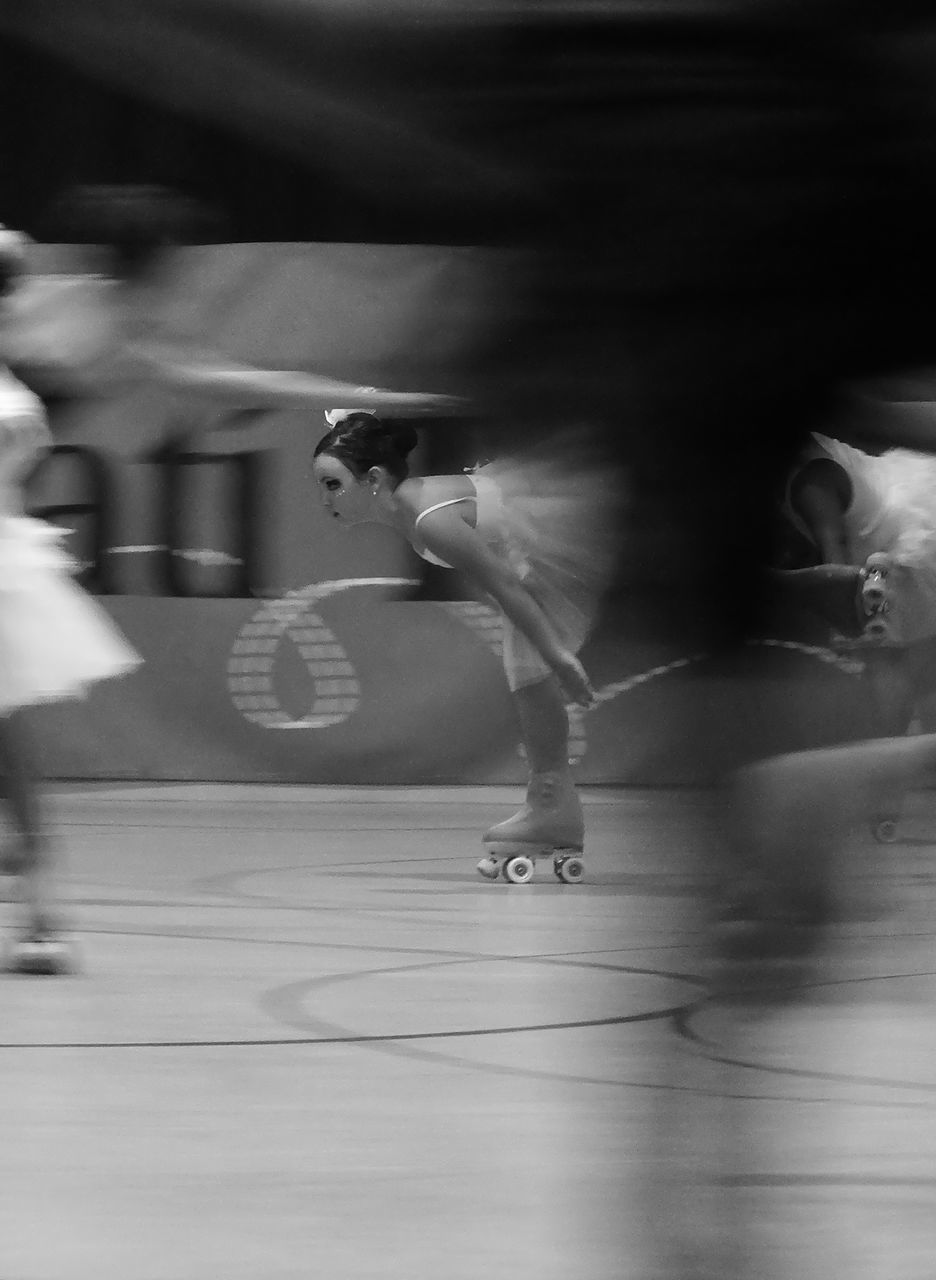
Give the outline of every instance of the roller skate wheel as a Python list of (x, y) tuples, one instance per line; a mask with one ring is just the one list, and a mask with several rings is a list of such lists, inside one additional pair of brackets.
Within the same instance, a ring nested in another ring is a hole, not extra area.
[(52, 976), (71, 972), (73, 968), (73, 959), (71, 949), (61, 938), (35, 938), (21, 940), (10, 947), (7, 960), (7, 969), (15, 973), (42, 976)]
[(886, 818), (873, 822), (871, 828), (874, 838), (878, 843), (887, 844), (895, 843), (898, 838), (898, 823), (896, 819)]
[(501, 869), (501, 860), (489, 853), (479, 861), (477, 865), (478, 872), (484, 877), (491, 880), (497, 879)]
[(519, 855), (508, 859), (504, 862), (502, 872), (504, 879), (513, 884), (526, 884), (533, 878), (535, 867), (533, 859), (525, 855)]
[(584, 876), (584, 862), (580, 857), (573, 855), (557, 858), (554, 863), (554, 873), (561, 882), (571, 884), (580, 882)]

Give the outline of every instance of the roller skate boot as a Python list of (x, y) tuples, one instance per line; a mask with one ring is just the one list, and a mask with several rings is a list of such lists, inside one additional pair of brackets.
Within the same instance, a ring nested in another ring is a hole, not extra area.
[(7, 846), (0, 850), (0, 876), (17, 877), (28, 871), (32, 863), (32, 859), (28, 850), (22, 843), (18, 842)]
[(579, 883), (585, 874), (582, 856), (584, 827), (580, 800), (570, 776), (562, 773), (539, 773), (531, 777), (524, 806), (517, 814), (487, 830), (482, 841), (487, 853), (476, 866), (481, 875), (492, 880), (501, 876), (512, 884), (526, 884), (533, 878), (537, 856), (552, 857), (554, 874), (562, 883)]
[(7, 948), (3, 966), (6, 972), (32, 976), (58, 976), (74, 972), (76, 967), (74, 951), (64, 935), (60, 922), (43, 914), (32, 919), (17, 938)]

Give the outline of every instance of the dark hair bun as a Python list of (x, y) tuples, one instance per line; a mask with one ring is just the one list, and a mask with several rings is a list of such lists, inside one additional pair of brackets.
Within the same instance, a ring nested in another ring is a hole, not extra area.
[(373, 466), (382, 466), (400, 483), (408, 474), (407, 457), (418, 444), (418, 436), (414, 426), (403, 420), (384, 420), (367, 411), (354, 411), (342, 417), (318, 443), (313, 456), (317, 457), (326, 453), (336, 457), (352, 469), (357, 476), (362, 476)]
[(348, 414), (336, 427), (336, 434), (344, 439), (350, 438), (360, 443), (363, 448), (381, 456), (391, 453), (395, 454), (401, 459), (406, 459), (418, 444), (418, 435), (414, 427), (405, 420), (381, 418), (372, 413), (360, 411)]
[(385, 424), (395, 449), (401, 457), (406, 458), (416, 447), (418, 443), (418, 435), (414, 427), (406, 421), (391, 421)]

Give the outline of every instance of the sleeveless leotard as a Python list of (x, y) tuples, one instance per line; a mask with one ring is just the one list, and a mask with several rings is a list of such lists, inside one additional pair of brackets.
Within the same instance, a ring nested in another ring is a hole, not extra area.
[[(468, 501), (476, 501), (476, 497), (472, 495), (465, 496), (436, 503), (419, 513), (414, 524), (414, 532), (418, 530), (420, 523), (424, 517), (438, 510)], [(427, 549), (417, 547), (416, 549), (421, 558), (440, 567), (451, 568), (447, 563)]]
[[(473, 474), (468, 477), (475, 490), (474, 494), (447, 500), (429, 506), (417, 516), (414, 525), (414, 532), (418, 531), (421, 521), (430, 514), (438, 510), (470, 501), (476, 502), (476, 513), (475, 530), (488, 543), (504, 541), (504, 516), (500, 492), (494, 480), (484, 475)], [(416, 551), (424, 560), (444, 568), (452, 567), (428, 550), (417, 546)]]
[[(595, 611), (595, 568), (608, 541), (608, 531), (601, 518), (601, 496), (607, 477), (581, 477), (541, 459), (531, 462), (506, 459), (467, 474), (475, 492), (430, 505), (415, 518), (413, 547), (428, 562), (450, 569), (444, 561), (418, 545), (419, 523), (432, 512), (468, 501), (476, 501), (475, 531), (496, 556), (503, 559), (546, 615), (564, 649), (578, 653), (590, 629)], [(540, 652), (509, 618), (502, 619), (502, 654), (508, 684), (512, 691), (548, 677), (552, 670)]]

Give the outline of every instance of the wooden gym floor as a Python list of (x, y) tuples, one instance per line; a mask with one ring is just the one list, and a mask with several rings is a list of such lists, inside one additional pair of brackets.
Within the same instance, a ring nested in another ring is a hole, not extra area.
[(516, 789), (419, 790), (164, 785), (54, 786), (49, 797), (63, 856), (63, 893), (75, 931), (81, 969), (69, 978), (0, 977), (3, 1159), (0, 1163), (0, 1276), (5, 1280), (633, 1280), (714, 1277), (931, 1280), (936, 1256), (936, 878), (936, 795), (912, 796), (897, 844), (880, 847), (858, 832), (848, 862), (850, 912), (818, 963), (780, 978), (778, 991), (731, 1000), (707, 998), (697, 890), (704, 884), (707, 796), (687, 791), (587, 791), (587, 881), (562, 887), (542, 863), (532, 886), (483, 882), (475, 872), (479, 831), (516, 807)]

